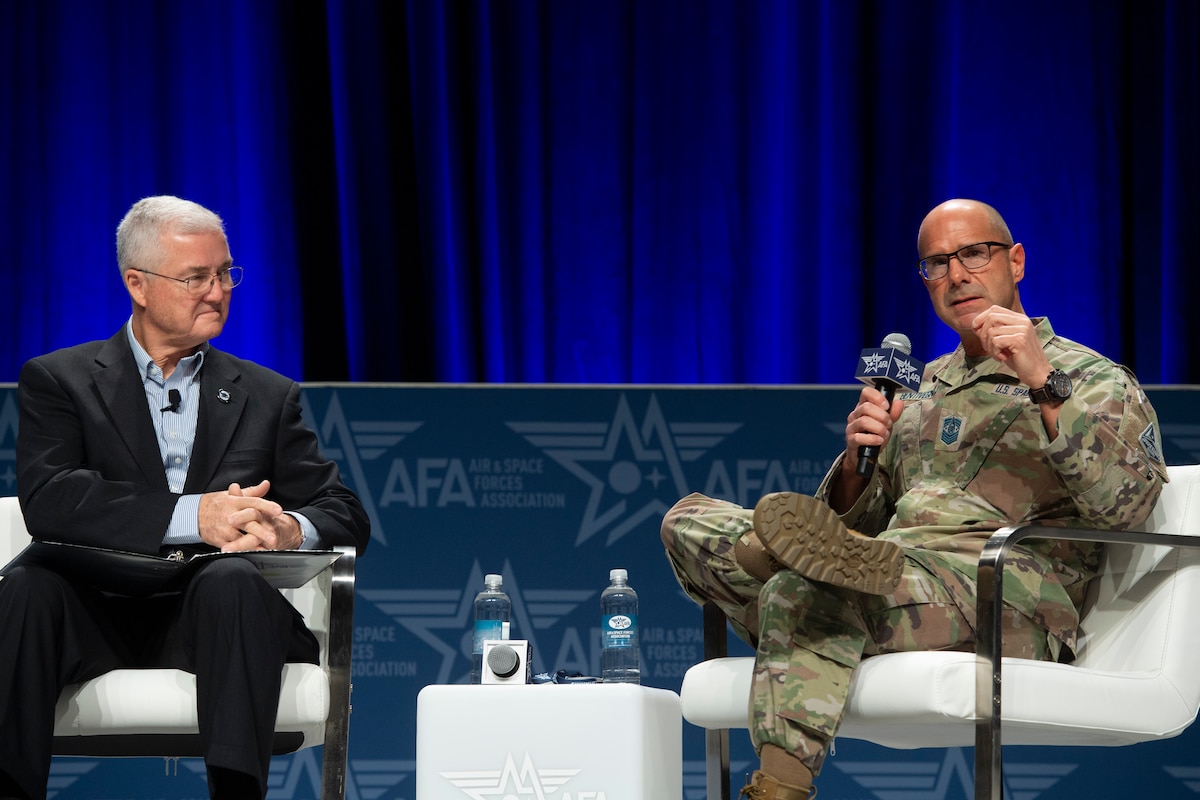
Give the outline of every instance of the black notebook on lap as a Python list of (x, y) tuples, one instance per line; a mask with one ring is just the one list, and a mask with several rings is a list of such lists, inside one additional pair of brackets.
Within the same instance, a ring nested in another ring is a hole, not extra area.
[(217, 559), (242, 558), (254, 564), (272, 586), (281, 589), (298, 588), (320, 573), (341, 556), (335, 551), (290, 550), (276, 551), (251, 551), (231, 553), (211, 552), (201, 553), (179, 560), (158, 556), (65, 543), (34, 541), (0, 570), (0, 577), (16, 565), (27, 564), (53, 569), (73, 579), (103, 591), (127, 596), (145, 596), (179, 591), (197, 570)]

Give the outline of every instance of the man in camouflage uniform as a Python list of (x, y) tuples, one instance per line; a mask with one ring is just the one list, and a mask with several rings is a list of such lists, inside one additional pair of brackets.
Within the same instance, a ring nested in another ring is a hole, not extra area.
[[(846, 425), (846, 445), (813, 498), (786, 492), (764, 496), (754, 511), (694, 493), (680, 501), (665, 517), (661, 534), (679, 583), (697, 602), (714, 601), (757, 652), (748, 722), (762, 765), (741, 793), (755, 800), (799, 800), (807, 797), (840, 722), (853, 672), (862, 657), (896, 651), (973, 649), (975, 640), (976, 564), (987, 537), (1000, 527), (1033, 521), (1066, 526), (1135, 527), (1148, 518), (1165, 480), (1154, 411), (1131, 372), (1087, 348), (1055, 335), (1048, 320), (1027, 318), (1016, 287), (1024, 275), (1025, 254), (996, 210), (978, 201), (950, 200), (929, 212), (918, 233), (920, 269), (937, 315), (961, 336), (959, 348), (927, 365), (919, 391), (899, 395), (891, 406), (879, 390), (865, 387)], [(1015, 549), (1005, 571), (1004, 656), (1068, 661), (1076, 642), (1079, 603), (1098, 563), (1099, 547), (1083, 543), (1036, 541)], [(859, 447), (880, 446), (878, 464), (866, 479), (857, 473)]]

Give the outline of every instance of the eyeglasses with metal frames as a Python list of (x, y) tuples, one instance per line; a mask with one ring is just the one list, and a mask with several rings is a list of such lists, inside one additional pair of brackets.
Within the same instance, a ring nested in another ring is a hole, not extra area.
[(950, 258), (957, 258), (966, 270), (975, 271), (984, 268), (990, 261), (992, 256), (991, 247), (998, 247), (1011, 249), (1014, 245), (993, 241), (986, 241), (962, 247), (954, 253), (938, 254), (925, 257), (918, 262), (918, 269), (923, 279), (930, 281), (939, 279), (948, 273)]
[(182, 283), (189, 295), (198, 297), (208, 293), (217, 280), (224, 289), (232, 289), (240, 284), (244, 275), (243, 267), (232, 266), (218, 271), (214, 274), (198, 275), (183, 279), (143, 269), (133, 268), (137, 271)]

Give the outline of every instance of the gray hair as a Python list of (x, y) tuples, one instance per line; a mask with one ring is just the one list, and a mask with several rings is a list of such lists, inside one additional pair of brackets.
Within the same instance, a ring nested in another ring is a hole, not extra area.
[(216, 232), (225, 237), (224, 223), (218, 215), (194, 202), (171, 196), (144, 197), (132, 206), (118, 226), (116, 236), (118, 265), (122, 276), (130, 269), (157, 270), (166, 258), (161, 238), (167, 233), (192, 234)]

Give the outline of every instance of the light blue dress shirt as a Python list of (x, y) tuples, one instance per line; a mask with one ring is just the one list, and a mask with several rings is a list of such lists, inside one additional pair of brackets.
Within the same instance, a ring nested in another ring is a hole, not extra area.
[[(202, 543), (199, 531), (198, 512), (201, 494), (182, 495), (196, 433), (199, 407), (200, 375), (207, 345), (193, 355), (182, 359), (169, 377), (164, 377), (163, 372), (132, 334), (132, 320), (126, 326), (128, 340), (139, 369), (157, 437), (169, 488), (180, 496), (163, 540), (164, 546)], [(286, 511), (300, 523), (304, 538), (301, 549), (315, 549), (321, 542), (314, 525), (302, 514)], [(177, 408), (171, 405), (171, 393), (177, 391), (180, 401)]]

